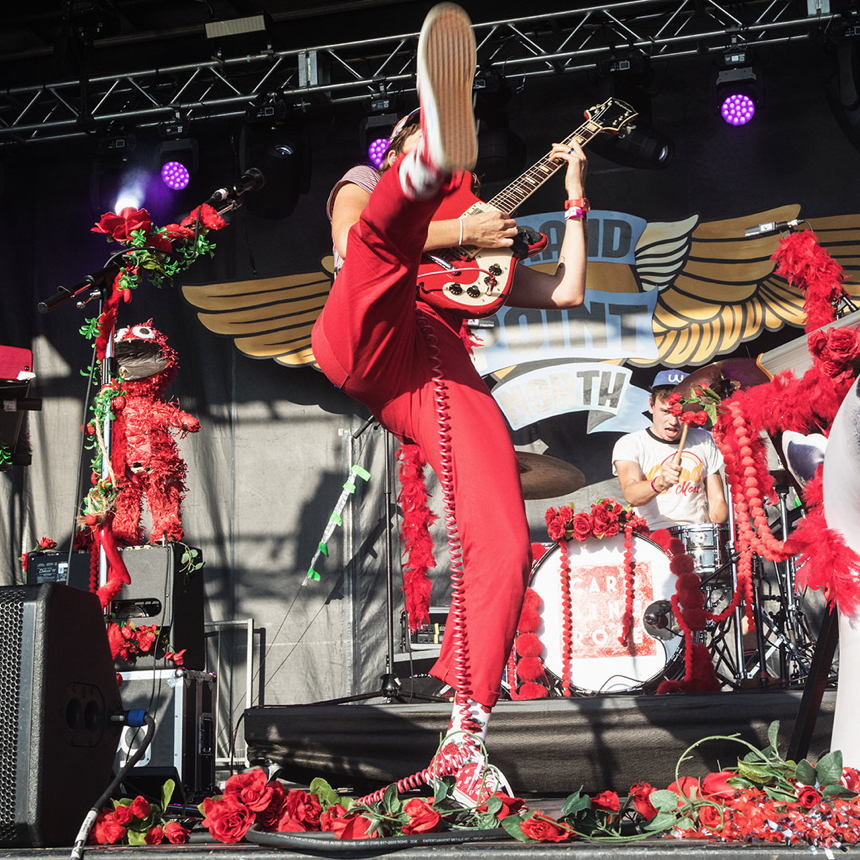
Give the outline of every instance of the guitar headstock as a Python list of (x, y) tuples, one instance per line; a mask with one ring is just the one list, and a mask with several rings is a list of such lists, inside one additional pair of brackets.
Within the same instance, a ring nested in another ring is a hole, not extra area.
[(601, 104), (592, 107), (585, 111), (585, 115), (588, 120), (600, 126), (600, 131), (608, 132), (612, 134), (617, 134), (619, 130), (636, 118), (638, 114), (635, 109), (623, 101), (614, 98), (610, 98)]

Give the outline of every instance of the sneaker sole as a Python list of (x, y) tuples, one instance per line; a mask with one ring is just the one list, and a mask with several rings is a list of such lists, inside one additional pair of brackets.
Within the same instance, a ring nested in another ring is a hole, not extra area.
[(418, 47), (418, 77), (424, 134), (428, 157), (435, 167), (446, 172), (471, 169), (477, 160), (477, 141), (472, 105), (472, 91), (475, 72), (475, 40), (470, 21), (464, 10), (454, 3), (441, 3), (432, 8), (423, 24)]

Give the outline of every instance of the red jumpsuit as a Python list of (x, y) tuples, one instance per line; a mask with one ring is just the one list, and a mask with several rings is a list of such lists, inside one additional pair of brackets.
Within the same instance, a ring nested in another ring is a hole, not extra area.
[[(440, 475), (440, 434), (432, 375), (432, 353), (418, 323), (419, 313), (428, 321), (438, 341), (442, 372), (448, 394), (447, 406), (453, 459), (453, 494), (464, 565), (463, 586), (472, 699), (491, 708), (499, 697), (501, 676), (512, 645), (531, 566), (531, 552), (517, 459), (501, 411), (475, 368), (459, 336), (460, 318), (433, 308), (416, 298), (417, 272), (429, 224), (446, 190), (430, 201), (410, 201), (401, 190), (396, 164), (380, 178), (359, 221), (349, 231), (347, 259), (335, 280), (323, 311), (313, 328), (313, 353), (325, 375), (338, 387), (367, 406), (380, 422), (399, 438), (417, 442), (436, 474)], [(448, 624), (434, 675), (457, 689), (452, 623)]]

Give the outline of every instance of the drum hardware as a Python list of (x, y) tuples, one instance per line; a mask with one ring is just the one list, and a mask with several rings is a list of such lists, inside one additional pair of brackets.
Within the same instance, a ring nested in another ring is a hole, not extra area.
[(518, 459), (524, 499), (530, 500), (552, 498), (577, 491), (585, 485), (585, 476), (580, 470), (571, 464), (553, 457), (534, 453), (517, 451), (516, 455)]
[(668, 640), (675, 636), (681, 635), (680, 627), (677, 622), (670, 600), (659, 600), (648, 606), (643, 615), (643, 623), (646, 631), (654, 638), (662, 640)]

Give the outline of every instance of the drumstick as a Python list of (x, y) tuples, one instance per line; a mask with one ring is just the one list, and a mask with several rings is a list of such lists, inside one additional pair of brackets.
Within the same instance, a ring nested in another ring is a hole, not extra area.
[(684, 421), (681, 432), (678, 451), (673, 460), (673, 465), (675, 466), (679, 465), (686, 441), (689, 425)]

